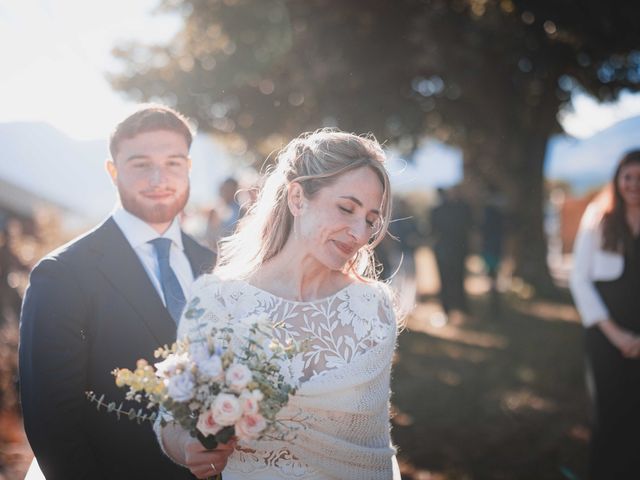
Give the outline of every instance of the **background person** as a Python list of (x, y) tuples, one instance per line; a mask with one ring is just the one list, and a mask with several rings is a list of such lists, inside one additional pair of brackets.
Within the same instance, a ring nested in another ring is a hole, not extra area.
[(619, 163), (609, 189), (588, 207), (583, 217), (574, 247), (574, 265), (570, 281), (571, 290), (586, 330), (586, 349), (590, 376), (593, 381), (594, 421), (590, 452), (589, 474), (591, 479), (613, 480), (637, 478), (640, 474), (640, 458), (637, 439), (640, 431), (640, 283), (640, 151), (636, 150), (625, 155)]
[(491, 309), (495, 313), (499, 313), (500, 309), (500, 300), (498, 288), (498, 276), (503, 254), (506, 225), (504, 209), (505, 207), (505, 199), (495, 187), (490, 186), (488, 190), (488, 195), (485, 203), (482, 209), (482, 215), (480, 224), (481, 244), (481, 255), (483, 259), (490, 282)]
[(208, 244), (212, 249), (217, 250), (217, 244), (220, 239), (233, 233), (237, 223), (243, 212), (237, 198), (239, 183), (234, 177), (227, 177), (221, 184), (219, 188), (219, 193), (220, 199), (218, 205), (210, 210), (208, 214), (207, 221), (206, 237)]
[(468, 314), (468, 302), (465, 287), (466, 261), (469, 251), (469, 240), (470, 232), (473, 226), (470, 207), (460, 194), (459, 189), (455, 188), (447, 190), (439, 188), (440, 203), (431, 212), (430, 225), (431, 233), (434, 238), (433, 248), (440, 279), (440, 288), (439, 295), (443, 311), (448, 317), (453, 310), (462, 315)]

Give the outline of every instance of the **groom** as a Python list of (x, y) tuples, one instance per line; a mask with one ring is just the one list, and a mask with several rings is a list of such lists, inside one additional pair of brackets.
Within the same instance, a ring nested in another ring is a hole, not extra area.
[(111, 159), (105, 165), (119, 194), (120, 204), (106, 221), (88, 233), (47, 256), (32, 271), (22, 310), (20, 333), (20, 373), (21, 395), (26, 434), (46, 479), (172, 479), (193, 478), (187, 470), (173, 463), (163, 455), (149, 423), (139, 424), (96, 409), (85, 397), (85, 391), (91, 391), (119, 404), (126, 391), (116, 388), (111, 371), (117, 367), (134, 367), (138, 358), (153, 360), (153, 350), (175, 340), (177, 322), (194, 278), (212, 267), (215, 256), (181, 231), (178, 218), (189, 197), (190, 147), (193, 133), (183, 116), (168, 107), (152, 105), (141, 109), (121, 122), (110, 137)]

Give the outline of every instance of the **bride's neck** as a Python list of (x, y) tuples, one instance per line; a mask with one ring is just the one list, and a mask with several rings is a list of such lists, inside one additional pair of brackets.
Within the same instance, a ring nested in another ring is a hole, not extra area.
[(267, 291), (277, 296), (295, 301), (311, 301), (329, 296), (346, 286), (350, 281), (348, 277), (341, 272), (331, 270), (312, 259), (292, 259), (286, 255), (278, 254), (259, 268), (257, 272), (249, 278), (249, 283), (259, 288)]

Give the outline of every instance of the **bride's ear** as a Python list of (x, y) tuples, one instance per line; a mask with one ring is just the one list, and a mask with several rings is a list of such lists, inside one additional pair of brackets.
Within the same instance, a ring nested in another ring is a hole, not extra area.
[(288, 207), (292, 215), (295, 217), (301, 214), (304, 207), (304, 193), (301, 185), (297, 182), (293, 182), (288, 185), (287, 190), (287, 199)]

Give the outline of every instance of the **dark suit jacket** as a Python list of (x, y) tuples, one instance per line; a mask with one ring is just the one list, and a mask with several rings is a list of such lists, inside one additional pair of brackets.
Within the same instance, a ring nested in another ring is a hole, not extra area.
[[(116, 387), (111, 372), (114, 368), (134, 368), (137, 359), (145, 358), (152, 362), (154, 349), (175, 340), (176, 326), (149, 279), (138, 257), (111, 217), (94, 230), (46, 257), (32, 271), (22, 310), (20, 333), (19, 363), (22, 407), (27, 436), (46, 479), (170, 479), (193, 478), (187, 470), (174, 464), (162, 453), (149, 423), (140, 424), (96, 409), (85, 397), (85, 390), (105, 395), (105, 401), (122, 401), (127, 390)], [(214, 266), (214, 254), (183, 234), (184, 248), (195, 277)]]

